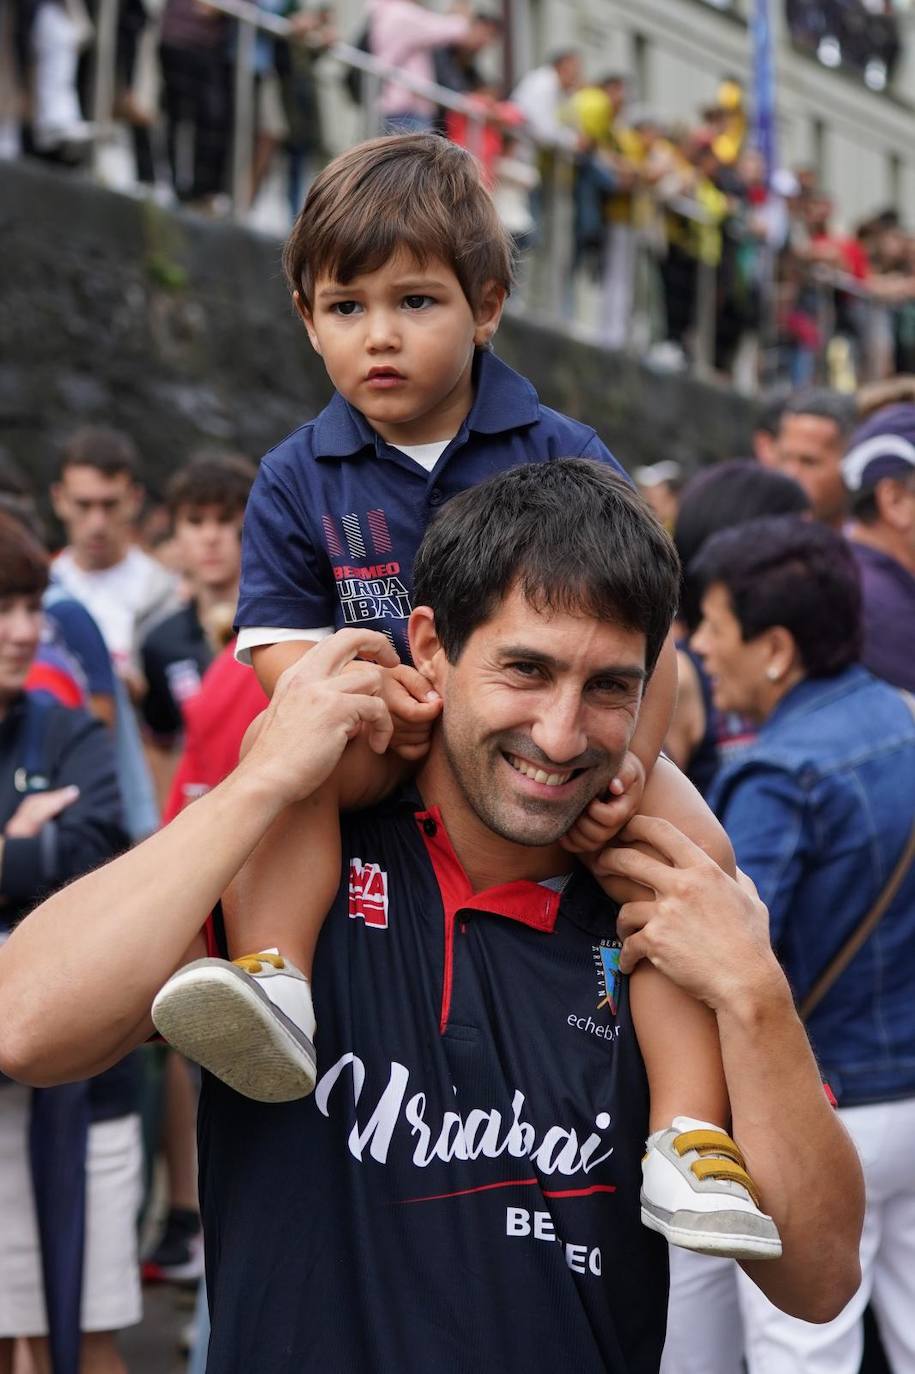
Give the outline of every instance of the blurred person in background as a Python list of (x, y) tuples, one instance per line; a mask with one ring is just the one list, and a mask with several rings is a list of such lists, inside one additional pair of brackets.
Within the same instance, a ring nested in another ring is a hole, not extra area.
[(174, 190), (179, 200), (193, 204), (204, 211), (217, 212), (224, 206), (227, 189), (232, 107), (232, 70), (229, 57), (230, 20), (223, 14), (194, 0), (166, 0), (161, 20), (159, 53), (162, 107), (165, 115), (166, 143)]
[(847, 533), (861, 579), (863, 622), (862, 662), (877, 676), (901, 688), (915, 693), (915, 404), (896, 404), (876, 412), (854, 432), (842, 464), (842, 474), (850, 496), (851, 518)]
[(133, 543), (134, 528), (142, 500), (139, 453), (129, 436), (113, 429), (85, 427), (74, 432), (64, 447), (58, 478), (51, 491), (55, 513), (65, 528), (68, 543), (54, 562), (54, 580), (89, 609), (99, 625), (118, 672), (135, 699), (142, 698), (143, 684), (139, 669), (138, 647), (143, 628), (177, 602), (178, 580)]
[(133, 839), (142, 838), (156, 828), (158, 817), (155, 794), (131, 702), (141, 700), (146, 689), (139, 663), (139, 640), (153, 621), (178, 603), (179, 580), (132, 543), (135, 521), (143, 498), (138, 479), (139, 454), (129, 437), (113, 429), (86, 427), (76, 431), (63, 450), (58, 480), (50, 490), (55, 511), (64, 526), (69, 543), (53, 562), (53, 584), (86, 606), (99, 627), (115, 668), (115, 723), (118, 772), (127, 829)]
[[(428, 8), (417, 0), (367, 0), (370, 51), (381, 62), (400, 69), (406, 74), (432, 82), (435, 76), (433, 55), (435, 50), (465, 41), (473, 25), (468, 0), (457, 0), (449, 13), (443, 14)], [(383, 133), (395, 133), (432, 131), (435, 123), (436, 107), (432, 102), (394, 81), (388, 81), (382, 85), (377, 107), (383, 119)]]
[(690, 637), (700, 625), (700, 586), (692, 571), (694, 562), (711, 536), (763, 516), (810, 512), (809, 497), (794, 479), (749, 460), (735, 460), (717, 464), (695, 475), (682, 492), (673, 533), (681, 564), (681, 599), (677, 621), (678, 695), (664, 750), (706, 797), (720, 766), (755, 739), (755, 725), (739, 712), (719, 711), (713, 701), (712, 685), (702, 659), (691, 646)]
[[(77, 1344), (79, 1332), (60, 1331), (71, 1293), (81, 1314), (81, 1374), (124, 1374), (113, 1333), (141, 1319), (135, 1224), (140, 1198), (141, 1146), (133, 1061), (129, 1059), (84, 1085), (32, 1090), (0, 1078), (0, 1272), (0, 1371), (11, 1372), (13, 1338), (27, 1338), (37, 1374), (49, 1371), (48, 1327), (58, 1355), (62, 1338)], [(24, 690), (42, 639), (42, 596), (48, 584), (49, 559), (36, 539), (14, 517), (0, 514), (0, 942), (39, 899), (117, 853), (126, 845), (111, 739), (103, 726), (83, 710), (66, 708), (44, 693)]]
[(181, 571), (188, 599), (170, 614), (157, 621), (141, 642), (140, 655), (146, 690), (140, 710), (155, 761), (154, 768), (163, 801), (170, 785), (184, 724), (183, 709), (187, 702), (199, 693), (204, 672), (230, 636), (238, 594), (241, 560), (241, 520), (256, 472), (255, 466), (240, 454), (202, 452), (171, 476), (166, 497), (173, 524), (173, 550)]
[(462, 40), (437, 49), (432, 53), (434, 78), (436, 83), (458, 94), (470, 93), (479, 89), (486, 79), (479, 65), (480, 55), (489, 48), (500, 42), (503, 34), (503, 22), (497, 15), (488, 11), (476, 10), (471, 14), (469, 25)]
[(814, 519), (840, 530), (848, 513), (847, 494), (842, 475), (841, 462), (854, 421), (854, 403), (848, 396), (823, 388), (811, 388), (790, 395), (783, 408), (776, 438), (774, 454), (776, 468), (798, 481), (809, 495)]
[(760, 404), (751, 438), (752, 456), (764, 467), (773, 468), (777, 467), (777, 437), (784, 408), (790, 394), (789, 390), (782, 388), (774, 388), (760, 396)]
[(292, 27), (290, 40), (275, 40), (275, 64), (280, 83), (282, 103), (286, 122), (287, 186), (290, 215), (293, 220), (297, 217), (314, 174), (316, 165), (324, 151), (324, 132), (315, 63), (338, 37), (331, 5), (321, 5), (312, 10), (298, 10), (288, 15)]
[(683, 466), (674, 460), (666, 459), (653, 464), (637, 468), (633, 474), (638, 490), (666, 530), (671, 534), (676, 522), (680, 495), (684, 482)]
[[(822, 1074), (838, 1099), (839, 1116), (859, 1148), (868, 1198), (861, 1248), (862, 1286), (839, 1317), (823, 1325), (808, 1324), (777, 1311), (728, 1263), (671, 1252), (671, 1304), (662, 1373), (738, 1374), (744, 1326), (748, 1372), (857, 1374), (863, 1349), (861, 1316), (870, 1299), (893, 1374), (915, 1369), (915, 1065), (915, 867), (910, 863), (915, 809), (915, 720), (909, 703), (860, 665), (860, 596), (855, 562), (842, 535), (816, 522), (783, 515), (720, 533), (707, 543), (692, 571), (702, 587), (702, 621), (691, 641), (712, 679), (716, 707), (750, 714), (760, 727), (757, 744), (721, 771), (709, 799), (734, 844), (738, 866), (752, 878), (770, 913), (771, 938), (806, 1021)], [(883, 898), (889, 902), (878, 924), (809, 1012), (804, 1001), (839, 952)]]
[(566, 49), (555, 53), (543, 64), (527, 73), (516, 86), (511, 96), (511, 102), (520, 109), (528, 127), (536, 139), (547, 147), (563, 148), (570, 152), (578, 151), (581, 137), (570, 121), (567, 107), (570, 98), (580, 85), (582, 78), (582, 65), (580, 53), (572, 49)]

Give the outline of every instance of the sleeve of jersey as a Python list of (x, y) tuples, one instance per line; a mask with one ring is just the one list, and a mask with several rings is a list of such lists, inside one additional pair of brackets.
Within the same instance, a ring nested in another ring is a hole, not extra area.
[(105, 642), (95, 621), (89, 612), (75, 600), (55, 606), (51, 613), (57, 620), (62, 637), (83, 668), (89, 693), (93, 695), (113, 695), (115, 689), (113, 668)]
[(335, 622), (336, 599), (327, 554), (312, 534), (312, 522), (299, 497), (265, 460), (261, 465), (245, 512), (242, 541), (242, 568), (239, 600), (236, 615), (236, 629), (264, 626), (293, 629), (324, 627)]
[(629, 483), (633, 484), (631, 477), (596, 434), (592, 434), (591, 438), (578, 456), (608, 464)]

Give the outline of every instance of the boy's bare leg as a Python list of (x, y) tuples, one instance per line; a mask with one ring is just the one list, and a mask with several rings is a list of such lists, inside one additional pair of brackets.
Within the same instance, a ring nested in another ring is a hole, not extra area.
[(80, 1374), (127, 1374), (127, 1368), (118, 1348), (114, 1332), (83, 1333), (80, 1352)]
[(684, 1116), (729, 1127), (729, 1107), (716, 1020), (711, 1010), (685, 993), (646, 961), (642, 961), (630, 976), (630, 995), (633, 1020), (649, 1082), (651, 1104), (649, 1129), (652, 1133), (670, 1126), (675, 1117)]

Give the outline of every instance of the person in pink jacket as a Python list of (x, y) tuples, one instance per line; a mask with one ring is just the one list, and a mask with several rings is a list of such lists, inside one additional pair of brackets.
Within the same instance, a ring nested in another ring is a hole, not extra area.
[[(370, 48), (373, 55), (386, 64), (400, 68), (404, 73), (430, 82), (434, 80), (433, 50), (460, 42), (468, 32), (471, 22), (469, 6), (462, 0), (447, 15), (432, 11), (414, 0), (369, 0)], [(432, 129), (436, 108), (434, 103), (392, 80), (383, 85), (379, 100), (379, 111), (384, 121), (384, 133), (424, 131)]]

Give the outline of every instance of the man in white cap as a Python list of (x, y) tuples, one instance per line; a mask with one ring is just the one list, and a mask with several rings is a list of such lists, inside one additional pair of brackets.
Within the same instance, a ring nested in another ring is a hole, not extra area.
[(915, 404), (894, 404), (875, 413), (853, 434), (849, 448), (842, 462), (842, 476), (850, 497), (852, 520), (848, 532), (861, 577), (863, 608), (864, 640), (861, 660), (873, 673), (896, 686), (915, 692)]

